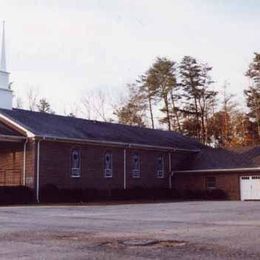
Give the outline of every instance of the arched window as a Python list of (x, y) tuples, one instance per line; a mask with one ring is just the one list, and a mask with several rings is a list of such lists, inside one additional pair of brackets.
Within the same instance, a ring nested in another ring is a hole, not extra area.
[(72, 167), (71, 172), (71, 177), (74, 178), (79, 178), (80, 176), (80, 163), (81, 159), (80, 158), (80, 151), (76, 149), (75, 148), (72, 152), (71, 157), (71, 163)]
[(164, 178), (164, 157), (162, 156), (158, 156), (157, 161), (157, 178)]
[(139, 153), (134, 153), (132, 157), (132, 177), (135, 178), (140, 178), (140, 157)]
[(112, 165), (113, 164), (112, 159), (112, 153), (110, 152), (106, 152), (104, 156), (104, 177), (107, 178), (112, 178), (113, 174), (113, 170)]

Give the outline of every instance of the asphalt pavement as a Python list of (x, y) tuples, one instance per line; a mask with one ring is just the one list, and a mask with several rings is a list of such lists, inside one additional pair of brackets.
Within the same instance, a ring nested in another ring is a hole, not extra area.
[(260, 259), (260, 202), (221, 201), (217, 202), (204, 201), (199, 202), (147, 203), (140, 204), (100, 205), (34, 206), (0, 207), (0, 259), (142, 259), (171, 259), (175, 258), (184, 259)]

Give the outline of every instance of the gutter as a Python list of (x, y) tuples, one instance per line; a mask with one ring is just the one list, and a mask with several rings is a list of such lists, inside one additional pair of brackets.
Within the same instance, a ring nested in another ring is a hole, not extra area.
[(40, 142), (43, 140), (38, 140), (37, 147), (37, 161), (36, 168), (37, 166), (36, 171), (36, 198), (38, 204), (40, 201), (39, 195), (40, 193)]
[(25, 187), (26, 183), (26, 158), (27, 144), (29, 140), (27, 138), (24, 144), (24, 149), (23, 164), (23, 184)]
[(3, 140), (18, 141), (26, 140), (28, 138), (21, 136), (16, 136), (8, 135), (4, 135), (0, 134), (0, 140), (3, 139)]
[(260, 172), (260, 167), (255, 167), (253, 168), (239, 168), (221, 169), (208, 169), (194, 170), (190, 170), (176, 171), (173, 173), (178, 174), (183, 174), (188, 173), (186, 174), (195, 173), (214, 173), (231, 172)]
[(29, 137), (34, 137), (35, 135), (31, 132), (27, 130), (24, 126), (22, 126), (13, 120), (12, 120), (6, 116), (2, 113), (0, 111), (0, 119), (2, 119), (9, 127), (10, 125), (13, 126), (15, 128), (16, 128), (17, 131), (22, 134), (26, 134)]
[(202, 150), (200, 149), (186, 149), (178, 148), (174, 148), (174, 152), (182, 152), (186, 153), (187, 152), (198, 153)]
[(124, 151), (124, 181), (123, 185), (124, 183), (123, 187), (125, 191), (127, 188), (127, 178), (126, 180), (127, 176), (127, 152), (125, 148)]
[(172, 158), (171, 153), (168, 153), (168, 157), (169, 163), (168, 161), (169, 171), (169, 189), (172, 189)]
[(98, 140), (88, 139), (68, 138), (53, 137), (47, 136), (36, 136), (33, 138), (40, 140), (52, 141), (59, 142), (73, 142), (82, 143), (80, 144), (86, 143), (96, 145), (120, 146), (122, 147), (129, 148), (141, 148), (151, 150), (159, 150), (166, 151), (192, 153), (196, 153), (200, 152), (200, 149), (184, 149), (171, 147), (165, 146), (145, 145), (146, 144), (128, 143), (124, 142), (108, 141)]

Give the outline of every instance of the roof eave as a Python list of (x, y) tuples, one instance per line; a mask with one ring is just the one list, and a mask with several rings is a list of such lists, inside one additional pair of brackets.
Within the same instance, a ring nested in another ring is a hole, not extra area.
[(34, 136), (35, 139), (43, 140), (48, 141), (64, 142), (85, 143), (97, 145), (119, 146), (121, 147), (130, 148), (138, 148), (152, 150), (170, 151), (175, 152), (196, 153), (200, 152), (200, 150), (198, 149), (183, 149), (174, 147), (149, 145), (135, 143), (119, 142), (112, 141), (98, 140), (89, 139), (69, 138), (64, 138), (52, 136)]
[(8, 135), (4, 135), (0, 134), (0, 141), (13, 142), (18, 142), (26, 140), (28, 138), (21, 136), (16, 136)]
[(216, 173), (233, 172), (255, 172), (260, 171), (260, 167), (252, 167), (250, 168), (230, 168), (224, 169), (226, 168), (216, 169), (210, 169), (192, 170), (187, 170), (175, 171), (175, 174), (184, 174), (201, 173)]
[(22, 134), (24, 134), (28, 137), (35, 137), (35, 134), (30, 131), (23, 126), (22, 126), (18, 123), (13, 120), (7, 116), (3, 114), (0, 111), (0, 122), (1, 120), (9, 126), (14, 128), (17, 131)]
[(66, 142), (88, 143), (93, 144), (102, 145), (121, 146), (131, 148), (140, 148), (152, 150), (160, 150), (176, 152), (191, 153), (196, 153), (200, 152), (200, 149), (186, 149), (168, 146), (163, 146), (149, 145), (134, 143), (121, 142), (111, 141), (99, 140), (74, 138), (57, 137), (53, 136), (49, 136), (37, 135), (32, 132), (29, 130), (24, 126), (18, 123), (14, 120), (11, 118), (0, 112), (0, 119), (8, 125), (16, 129), (19, 133), (24, 134), (29, 138), (45, 140), (53, 141)]

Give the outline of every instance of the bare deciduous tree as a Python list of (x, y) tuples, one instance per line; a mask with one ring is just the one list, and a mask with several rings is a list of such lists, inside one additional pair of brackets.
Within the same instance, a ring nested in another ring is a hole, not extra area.
[(15, 99), (15, 105), (14, 106), (19, 109), (22, 109), (23, 107), (23, 102), (22, 98), (17, 96)]
[(37, 105), (39, 98), (39, 93), (38, 89), (36, 89), (32, 87), (30, 87), (27, 93), (27, 99), (28, 107), (30, 111), (36, 111), (37, 109)]
[(87, 93), (82, 97), (81, 102), (81, 112), (85, 118), (95, 120), (100, 120), (106, 122), (111, 122), (112, 120), (112, 110), (113, 110), (112, 106), (111, 99), (108, 94), (101, 90), (97, 92), (91, 92)]

